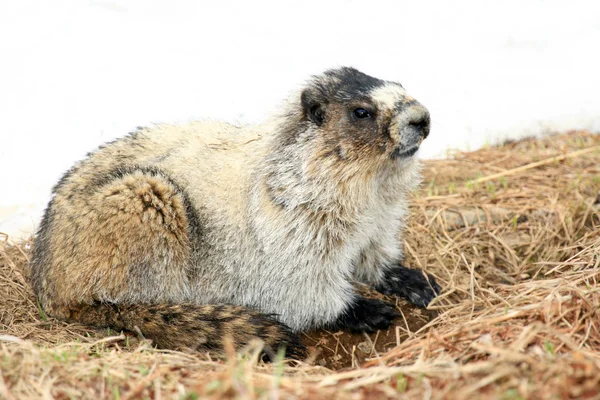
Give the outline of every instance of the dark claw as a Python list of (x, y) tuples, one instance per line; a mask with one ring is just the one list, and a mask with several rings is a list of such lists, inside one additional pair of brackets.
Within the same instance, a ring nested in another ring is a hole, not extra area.
[(333, 329), (347, 329), (354, 333), (363, 332), (373, 332), (382, 329), (386, 329), (393, 324), (393, 320), (399, 316), (392, 305), (377, 299), (368, 299), (360, 297), (356, 300), (345, 313), (341, 315), (335, 323), (329, 327)]
[(398, 264), (398, 266), (386, 272), (385, 278), (383, 283), (376, 285), (376, 289), (382, 293), (388, 295), (396, 295), (405, 298), (411, 303), (419, 307), (424, 308), (438, 295), (440, 294), (441, 290), (434, 277), (428, 274), (419, 269), (410, 269)]

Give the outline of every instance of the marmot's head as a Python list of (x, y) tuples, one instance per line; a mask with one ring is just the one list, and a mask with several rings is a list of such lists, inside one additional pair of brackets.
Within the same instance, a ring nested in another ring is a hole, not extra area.
[(280, 116), (266, 165), (266, 186), (273, 201), (277, 204), (288, 206), (314, 204), (321, 209), (331, 199), (377, 195), (393, 202), (416, 185), (419, 181), (418, 166), (414, 156), (423, 140), (429, 135), (430, 117), (427, 109), (407, 94), (400, 84), (374, 78), (351, 68), (344, 67), (327, 71), (321, 75), (313, 77), (301, 91), (293, 96)]
[(313, 139), (322, 140), (323, 156), (335, 157), (341, 161), (362, 160), (368, 158), (391, 162), (412, 157), (417, 151), (421, 143), (428, 136), (430, 129), (430, 118), (428, 110), (409, 95), (400, 84), (371, 77), (353, 68), (344, 67), (337, 69), (333, 69), (313, 78), (303, 90), (300, 97), (304, 122), (314, 127), (317, 134)]

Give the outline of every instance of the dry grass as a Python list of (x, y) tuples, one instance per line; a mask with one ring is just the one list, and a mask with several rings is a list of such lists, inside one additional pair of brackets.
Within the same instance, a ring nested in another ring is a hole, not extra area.
[[(331, 398), (488, 398), (501, 399), (600, 398), (600, 333), (599, 328), (600, 290), (597, 286), (600, 270), (600, 136), (579, 132), (536, 140), (527, 140), (469, 153), (458, 153), (448, 160), (426, 162), (424, 185), (415, 200), (406, 242), (407, 264), (421, 267), (434, 274), (445, 289), (443, 295), (430, 306), (439, 314), (429, 322), (410, 323), (412, 310), (402, 307), (409, 318), (397, 322), (398, 346), (368, 351), (363, 359), (352, 358), (345, 368), (338, 371), (306, 363), (258, 365), (252, 352), (244, 358), (231, 355), (224, 361), (212, 361), (207, 355), (160, 351), (134, 337), (67, 324), (46, 318), (37, 307), (28, 283), (28, 243), (15, 247), (0, 244), (0, 398), (152, 398)], [(340, 346), (358, 351), (337, 333), (326, 333), (337, 337), (334, 354)], [(378, 342), (376, 336), (367, 338), (366, 343)]]

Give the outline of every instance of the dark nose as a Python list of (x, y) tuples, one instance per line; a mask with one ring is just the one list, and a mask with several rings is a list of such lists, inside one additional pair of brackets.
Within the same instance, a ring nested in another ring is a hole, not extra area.
[(411, 110), (410, 115), (409, 113), (408, 127), (413, 128), (424, 139), (428, 137), (430, 130), (430, 115), (427, 109), (421, 106), (420, 106), (415, 111)]

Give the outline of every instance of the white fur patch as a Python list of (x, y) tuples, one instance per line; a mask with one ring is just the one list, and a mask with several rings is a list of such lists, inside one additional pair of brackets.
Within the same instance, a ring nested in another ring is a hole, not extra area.
[(390, 109), (394, 107), (395, 105), (400, 99), (407, 98), (406, 92), (401, 86), (392, 83), (388, 83), (383, 86), (378, 87), (374, 89), (371, 93), (371, 97), (376, 101), (386, 108)]

